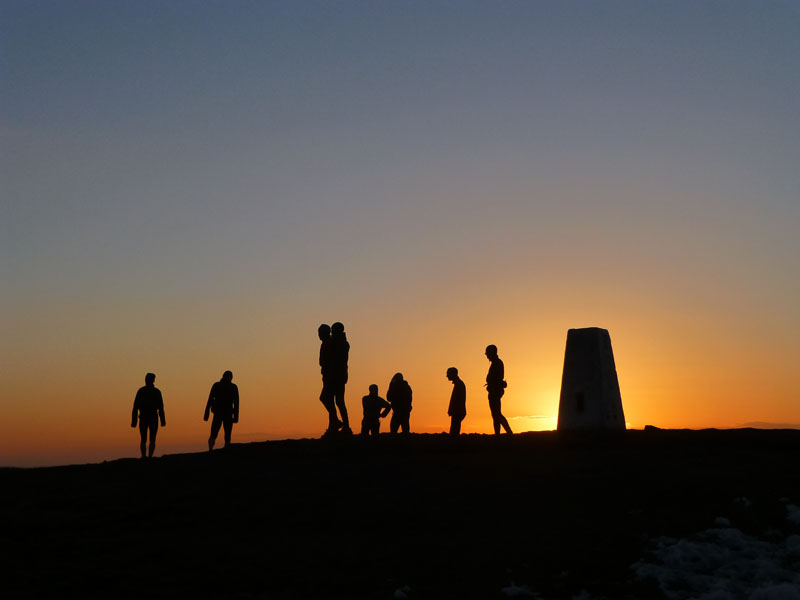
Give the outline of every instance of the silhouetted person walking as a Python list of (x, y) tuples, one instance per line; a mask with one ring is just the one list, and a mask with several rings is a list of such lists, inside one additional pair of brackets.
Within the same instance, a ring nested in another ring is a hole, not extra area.
[(230, 446), (233, 424), (238, 423), (239, 415), (239, 397), (237, 385), (232, 382), (233, 375), (231, 371), (225, 371), (220, 381), (213, 383), (204, 413), (204, 421), (208, 421), (210, 411), (214, 415), (212, 421), (208, 443), (209, 451), (212, 451), (221, 426), (224, 428), (224, 447)]
[(336, 433), (342, 424), (337, 417), (332, 387), (330, 380), (333, 366), (331, 328), (326, 324), (321, 324), (318, 329), (318, 335), (321, 342), (319, 356), (319, 364), (321, 369), (322, 379), (322, 389), (320, 395), (320, 400), (328, 413), (329, 419), (328, 429), (323, 436), (329, 436)]
[[(131, 427), (135, 428), (138, 421), (141, 439), (140, 444), (141, 458), (152, 457), (154, 452), (159, 422), (163, 428), (166, 424), (162, 394), (154, 385), (156, 375), (148, 372), (145, 377), (145, 386), (138, 389), (133, 405)], [(148, 430), (149, 432), (149, 449), (147, 445)]]
[(399, 429), (404, 433), (409, 433), (410, 429), (409, 423), (412, 406), (412, 389), (401, 373), (396, 373), (391, 380), (387, 390), (387, 400), (391, 406), (392, 411), (392, 415), (390, 423), (390, 429), (391, 433), (397, 433)]
[(446, 376), (453, 384), (453, 388), (448, 409), (448, 415), (451, 419), (450, 435), (455, 436), (460, 435), (461, 428), (461, 424), (466, 415), (466, 388), (464, 383), (459, 377), (457, 367), (451, 367), (447, 369)]
[(486, 377), (486, 387), (488, 394), (488, 401), (493, 421), (494, 433), (499, 435), (501, 426), (508, 434), (512, 433), (511, 429), (506, 418), (502, 415), (501, 408), (501, 399), (507, 386), (504, 380), (504, 365), (502, 361), (498, 356), (497, 346), (493, 345), (488, 345), (485, 352), (487, 358), (491, 363), (489, 370)]
[(378, 395), (378, 386), (374, 384), (369, 386), (369, 394), (362, 397), (363, 415), (361, 433), (362, 437), (369, 435), (376, 436), (379, 434), (380, 426), (380, 419), (385, 417), (391, 409), (391, 405), (384, 399)]
[(335, 405), (338, 409), (342, 425), (341, 429), (343, 434), (352, 434), (345, 402), (345, 386), (348, 380), (348, 362), (350, 346), (345, 333), (343, 323), (337, 322), (331, 326), (331, 368), (329, 378), (331, 386), (331, 391)]

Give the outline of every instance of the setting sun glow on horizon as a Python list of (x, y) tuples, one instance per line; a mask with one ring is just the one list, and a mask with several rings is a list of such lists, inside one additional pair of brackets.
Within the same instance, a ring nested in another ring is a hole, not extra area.
[(492, 432), (485, 388), (487, 344), (497, 344), (509, 381), (502, 409), (515, 432), (555, 429), (567, 330), (599, 326), (610, 331), (626, 419), (630, 428), (800, 427), (800, 398), (795, 380), (800, 357), (800, 145), (799, 12), (790, 5), (590, 3), (286, 3), (225, 7), (212, 3), (3, 3), (0, 9), (2, 296), (0, 466), (50, 465), (138, 456), (138, 430), (129, 428), (133, 396), (151, 370), (164, 397), (167, 427), (159, 430), (156, 454), (205, 450), (209, 424), (201, 420), (210, 386), (230, 369), (242, 402), (233, 442), (320, 436), (328, 424), (320, 397), (317, 325), (341, 320), (351, 344), (347, 404), (354, 430), (361, 419), (361, 398), (375, 382), (382, 397), (393, 374), (401, 371), (413, 389), (412, 432), (447, 431), (448, 367), (457, 366), (468, 390), (464, 433)]

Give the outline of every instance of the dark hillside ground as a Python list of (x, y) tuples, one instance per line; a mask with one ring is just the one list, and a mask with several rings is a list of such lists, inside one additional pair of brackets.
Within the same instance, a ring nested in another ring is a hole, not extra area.
[(618, 437), (564, 437), (552, 432), (520, 434), (512, 437), (421, 435), (328, 441), (312, 439), (243, 444), (212, 454), (169, 455), (148, 461), (126, 459), (100, 464), (48, 468), (0, 470), (3, 584), (3, 598), (391, 598), (406, 585), (408, 598), (504, 598), (502, 589), (512, 583), (527, 585), (542, 598), (570, 598), (585, 589), (595, 598), (661, 598), (654, 582), (635, 580), (629, 566), (645, 555), (653, 536), (689, 536), (712, 525), (716, 517), (726, 517), (741, 531), (757, 533), (785, 526), (786, 501), (800, 505), (800, 431), (718, 430), (692, 431), (630, 431)]

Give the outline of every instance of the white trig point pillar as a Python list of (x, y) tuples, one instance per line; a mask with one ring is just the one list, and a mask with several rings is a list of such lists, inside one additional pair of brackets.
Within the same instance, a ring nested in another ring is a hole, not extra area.
[(600, 328), (569, 329), (567, 336), (557, 427), (559, 431), (590, 430), (625, 430), (626, 426), (618, 380), (609, 332)]

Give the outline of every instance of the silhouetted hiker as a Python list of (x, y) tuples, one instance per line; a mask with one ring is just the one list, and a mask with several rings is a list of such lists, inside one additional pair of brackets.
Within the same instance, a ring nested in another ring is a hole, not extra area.
[(391, 409), (391, 405), (384, 399), (378, 396), (378, 386), (374, 384), (369, 386), (369, 394), (362, 398), (363, 414), (361, 433), (364, 436), (369, 435), (378, 436), (380, 428), (380, 418), (384, 418), (388, 414)]
[(320, 400), (328, 413), (329, 419), (329, 424), (324, 436), (329, 436), (336, 433), (342, 424), (337, 417), (333, 393), (330, 381), (330, 376), (332, 368), (332, 347), (331, 330), (330, 326), (326, 324), (321, 324), (318, 329), (318, 335), (321, 342), (319, 357), (319, 364), (321, 369), (322, 379), (322, 389), (320, 395)]
[[(145, 386), (138, 389), (133, 405), (131, 427), (135, 428), (138, 421), (141, 439), (140, 445), (141, 457), (152, 457), (154, 452), (159, 422), (159, 419), (162, 427), (166, 425), (162, 393), (154, 386), (155, 374), (147, 373), (145, 377)], [(150, 437), (148, 453), (146, 454), (148, 430), (150, 433)]]
[(454, 366), (447, 369), (446, 376), (453, 384), (453, 388), (448, 409), (448, 414), (451, 418), (450, 435), (459, 436), (461, 429), (461, 423), (466, 415), (466, 388), (464, 382), (458, 377), (458, 369)]
[(352, 434), (345, 402), (345, 386), (348, 380), (348, 362), (350, 346), (345, 333), (343, 323), (337, 322), (331, 326), (331, 368), (329, 376), (331, 391), (335, 405), (339, 409), (339, 413), (342, 424), (341, 429), (343, 434)]
[(213, 383), (204, 413), (204, 421), (208, 421), (210, 411), (214, 415), (212, 421), (208, 443), (209, 451), (212, 451), (221, 425), (224, 429), (224, 444), (226, 448), (230, 446), (233, 424), (238, 423), (239, 413), (239, 397), (237, 384), (232, 383), (233, 373), (225, 370), (220, 381)]
[(396, 373), (391, 380), (387, 390), (387, 400), (391, 406), (392, 411), (392, 415), (390, 423), (390, 429), (391, 433), (397, 433), (400, 428), (405, 433), (409, 433), (409, 425), (410, 413), (412, 409), (412, 389), (401, 373)]
[(499, 435), (501, 426), (508, 434), (512, 433), (507, 420), (502, 414), (501, 409), (501, 399), (507, 386), (504, 380), (504, 365), (502, 361), (498, 356), (497, 346), (493, 345), (488, 345), (485, 352), (487, 358), (491, 363), (489, 370), (486, 377), (486, 387), (488, 394), (488, 401), (493, 421), (494, 433)]

